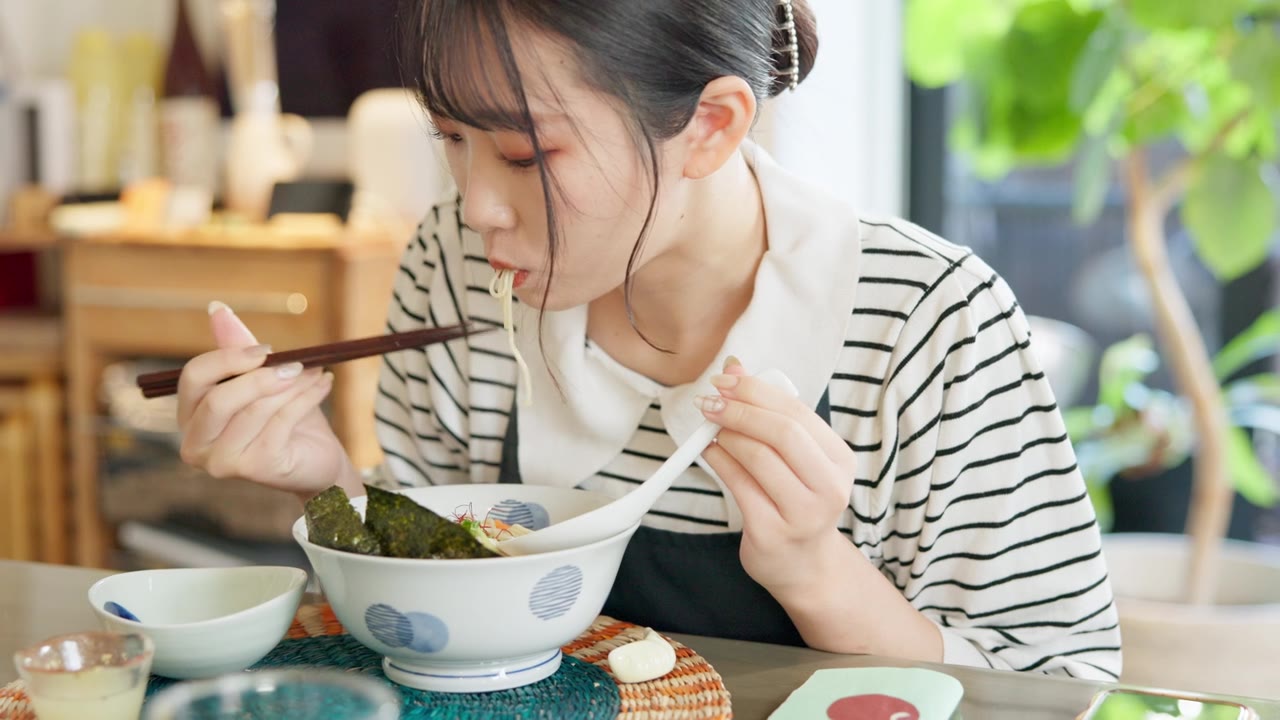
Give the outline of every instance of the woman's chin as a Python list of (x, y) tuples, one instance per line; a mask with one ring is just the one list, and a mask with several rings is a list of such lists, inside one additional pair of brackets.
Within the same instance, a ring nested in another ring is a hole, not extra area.
[(522, 305), (536, 310), (541, 309), (545, 298), (546, 305), (545, 310), (549, 312), (558, 312), (589, 304), (605, 294), (592, 285), (567, 281), (557, 284), (557, 290), (547, 295), (546, 288), (540, 277), (530, 277), (528, 282), (520, 287), (513, 288), (513, 296)]
[(587, 303), (589, 301), (582, 299), (566, 298), (562, 296), (553, 295), (546, 299), (546, 308), (541, 307), (544, 301), (544, 294), (540, 288), (522, 288), (514, 291), (515, 296), (519, 303), (527, 307), (548, 312), (555, 312), (567, 310)]
[[(520, 304), (535, 309), (541, 309), (544, 298), (543, 288), (527, 286), (513, 289), (513, 295)], [(553, 296), (545, 309), (551, 311), (566, 309), (566, 306), (557, 306)]]

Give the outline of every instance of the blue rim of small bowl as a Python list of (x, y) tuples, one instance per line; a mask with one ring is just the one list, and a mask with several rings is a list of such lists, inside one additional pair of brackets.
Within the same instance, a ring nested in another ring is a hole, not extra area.
[(139, 573), (160, 573), (174, 571), (229, 570), (271, 569), (291, 571), (293, 577), (289, 587), (283, 591), (254, 605), (235, 612), (204, 620), (182, 623), (169, 623), (163, 624), (129, 620), (110, 613), (93, 602), (92, 596), (98, 587), (114, 579), (131, 573), (117, 573), (100, 579), (91, 586), (86, 594), (91, 606), (98, 615), (109, 617), (114, 621), (124, 623), (132, 627), (162, 629), (197, 628), (218, 623), (250, 613), (291, 594), (300, 586), (304, 591), (310, 578), (307, 572), (299, 568), (288, 566), (245, 566), (221, 568), (169, 568), (133, 571)]

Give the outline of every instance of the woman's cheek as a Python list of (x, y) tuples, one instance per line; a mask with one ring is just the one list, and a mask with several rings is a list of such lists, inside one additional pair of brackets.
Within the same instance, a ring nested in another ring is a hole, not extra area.
[(467, 176), (462, 156), (463, 150), (460, 146), (446, 142), (444, 151), (447, 168), (456, 185), (460, 190), (466, 187), (467, 183)]

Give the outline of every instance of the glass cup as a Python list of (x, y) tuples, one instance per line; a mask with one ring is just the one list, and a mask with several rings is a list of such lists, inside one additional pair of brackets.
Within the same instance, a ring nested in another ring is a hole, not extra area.
[(399, 720), (400, 698), (389, 686), (372, 678), (340, 671), (314, 668), (285, 669), (230, 674), (207, 680), (176, 684), (159, 693), (148, 703), (145, 720), (245, 720), (286, 718), (290, 720), (328, 720), (335, 717), (350, 720)]
[(142, 707), (154, 652), (153, 643), (145, 635), (105, 632), (85, 632), (54, 637), (14, 654), (15, 666), (25, 685), (38, 720), (81, 720), (86, 717), (101, 720), (137, 720)]

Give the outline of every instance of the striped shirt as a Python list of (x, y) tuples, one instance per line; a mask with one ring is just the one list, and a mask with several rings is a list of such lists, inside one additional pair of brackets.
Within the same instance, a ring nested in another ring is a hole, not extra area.
[[(1120, 669), (1118, 618), (1102, 554), (1099, 531), (1054, 397), (1031, 350), (1029, 329), (1010, 288), (977, 256), (902, 220), (842, 216), (807, 234), (801, 222), (787, 222), (802, 197), (809, 209), (820, 194), (762, 158), (754, 160), (766, 205), (770, 252), (787, 231), (804, 235), (831, 233), (833, 227), (846, 234), (831, 241), (850, 265), (848, 307), (826, 324), (810, 298), (804, 302), (815, 326), (834, 328), (836, 343), (824, 348), (790, 348), (798, 360), (786, 370), (812, 402), (816, 392), (829, 397), (831, 427), (855, 452), (858, 468), (849, 504), (837, 526), (917, 609), (941, 627), (945, 662), (1114, 681)], [(376, 402), (378, 430), (386, 461), (382, 481), (401, 485), (496, 482), (519, 373), (502, 332), (386, 356)], [(400, 331), (464, 320), (481, 325), (501, 325), (501, 305), (487, 292), (491, 271), (478, 235), (463, 227), (456, 202), (434, 208), (404, 253), (389, 314), (388, 330)], [(668, 406), (677, 390), (658, 385), (615, 362), (580, 333), (561, 350), (615, 382), (629, 410), (591, 419), (614, 423), (613, 444), (591, 436), (574, 447), (601, 459), (555, 481), (621, 497), (660, 466), (687, 432), (670, 428), (683, 411)], [(724, 532), (741, 527), (735, 504), (706, 464), (692, 465), (643, 520), (647, 526), (687, 533)], [(520, 407), (520, 450), (546, 442), (526, 442), (526, 410), (549, 413), (536, 427), (566, 429), (554, 389), (539, 394), (533, 408)], [(520, 456), (525, 481), (562, 469), (537, 456), (537, 447)], [(523, 353), (534, 365), (538, 356), (536, 320), (517, 323)], [(786, 307), (787, 289), (763, 292), (759, 285), (751, 306)], [(593, 396), (593, 407), (610, 407), (610, 397)], [(780, 270), (793, 270), (783, 247)], [(550, 340), (551, 355), (560, 352), (559, 335)], [(588, 432), (563, 432), (568, 443)], [(831, 268), (800, 267), (816, 276)]]

